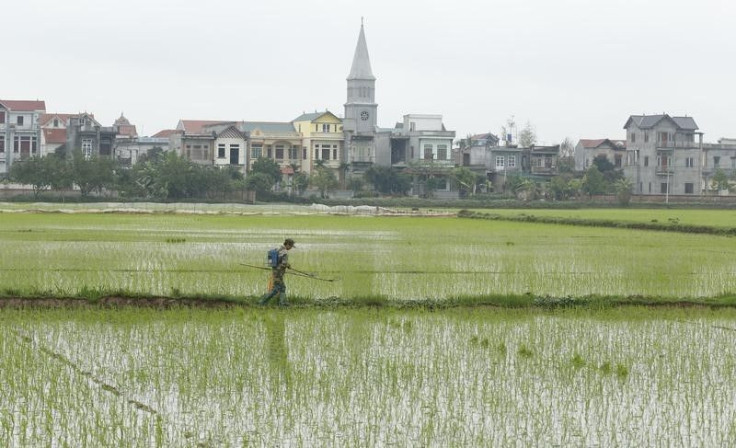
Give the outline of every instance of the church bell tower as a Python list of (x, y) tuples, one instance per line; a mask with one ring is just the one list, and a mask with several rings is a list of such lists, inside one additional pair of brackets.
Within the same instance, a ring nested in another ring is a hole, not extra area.
[(344, 130), (359, 135), (370, 135), (374, 133), (377, 122), (377, 105), (375, 101), (375, 83), (376, 79), (372, 72), (365, 36), (362, 22), (350, 73), (347, 78), (347, 101), (344, 105), (345, 109)]

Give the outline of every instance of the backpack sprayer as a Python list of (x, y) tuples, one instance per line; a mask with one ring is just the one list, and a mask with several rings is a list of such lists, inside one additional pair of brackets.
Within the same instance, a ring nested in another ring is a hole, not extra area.
[[(280, 260), (278, 254), (278, 249), (274, 248), (275, 249), (270, 249), (267, 253), (267, 267), (252, 265), (244, 263), (240, 263), (241, 265), (253, 268), (265, 270), (271, 270), (279, 265)], [(290, 270), (287, 272), (293, 275), (301, 277), (309, 278), (317, 280), (329, 282), (333, 282), (335, 279), (328, 279), (320, 277), (310, 273), (305, 272), (291, 268), (287, 268)]]

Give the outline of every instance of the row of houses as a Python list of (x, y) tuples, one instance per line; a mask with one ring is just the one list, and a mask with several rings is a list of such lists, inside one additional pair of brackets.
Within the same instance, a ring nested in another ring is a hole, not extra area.
[[(455, 131), (446, 129), (441, 114), (406, 114), (391, 127), (379, 127), (375, 79), (371, 66), (362, 24), (347, 81), (347, 98), (341, 116), (328, 110), (302, 114), (285, 122), (181, 119), (174, 128), (161, 131), (150, 137), (139, 136), (134, 125), (122, 114), (111, 126), (103, 126), (89, 113), (67, 114), (47, 113), (45, 101), (20, 101), (0, 100), (0, 175), (6, 173), (15, 161), (34, 156), (80, 149), (86, 158), (95, 155), (113, 157), (127, 164), (133, 164), (154, 148), (175, 152), (195, 163), (240, 169), (246, 176), (255, 161), (264, 156), (278, 163), (286, 180), (297, 172), (312, 173), (318, 166), (333, 170), (339, 179), (362, 175), (372, 166), (390, 167), (413, 176), (412, 194), (423, 195), (429, 177), (437, 196), (452, 197), (458, 194), (449, 179), (453, 167), (462, 166), (489, 180), (497, 191), (502, 190), (509, 177), (518, 175), (542, 181), (558, 174), (560, 145), (519, 147), (508, 138), (503, 143), (492, 133), (480, 134), (454, 143)], [(634, 194), (701, 194), (709, 190), (710, 180), (720, 170), (733, 177), (736, 170), (736, 141), (723, 139), (716, 144), (703, 143), (703, 136), (692, 117), (674, 117), (663, 115), (631, 115), (625, 124), (626, 139), (581, 139), (574, 150), (575, 168), (581, 172), (588, 168), (596, 156), (604, 156), (632, 182)]]
[[(725, 176), (732, 179), (736, 178), (736, 139), (721, 138), (717, 143), (704, 143), (703, 134), (692, 117), (682, 117), (660, 114), (656, 115), (631, 115), (624, 124), (626, 135), (625, 140), (609, 139), (581, 139), (574, 150), (575, 170), (582, 171), (588, 169), (596, 157), (603, 156), (623, 173), (624, 177), (632, 181), (632, 194), (643, 195), (700, 195), (714, 191), (713, 180), (719, 171)], [(728, 190), (723, 189), (720, 194), (728, 194)]]

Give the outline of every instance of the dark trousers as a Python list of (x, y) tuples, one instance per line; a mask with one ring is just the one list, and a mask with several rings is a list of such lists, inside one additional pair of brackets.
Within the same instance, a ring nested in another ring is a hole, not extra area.
[(259, 304), (263, 305), (269, 302), (274, 296), (278, 295), (278, 305), (286, 305), (286, 288), (285, 284), (282, 279), (274, 278), (273, 283), (273, 287), (270, 292), (265, 295), (260, 299)]

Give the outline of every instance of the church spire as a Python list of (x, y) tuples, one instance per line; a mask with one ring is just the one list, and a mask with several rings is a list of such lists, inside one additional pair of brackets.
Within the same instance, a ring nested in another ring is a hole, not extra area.
[(352, 65), (350, 73), (347, 79), (350, 80), (358, 79), (365, 80), (373, 80), (377, 79), (373, 76), (365, 37), (363, 23), (361, 18), (361, 27), (359, 36), (355, 51)]

